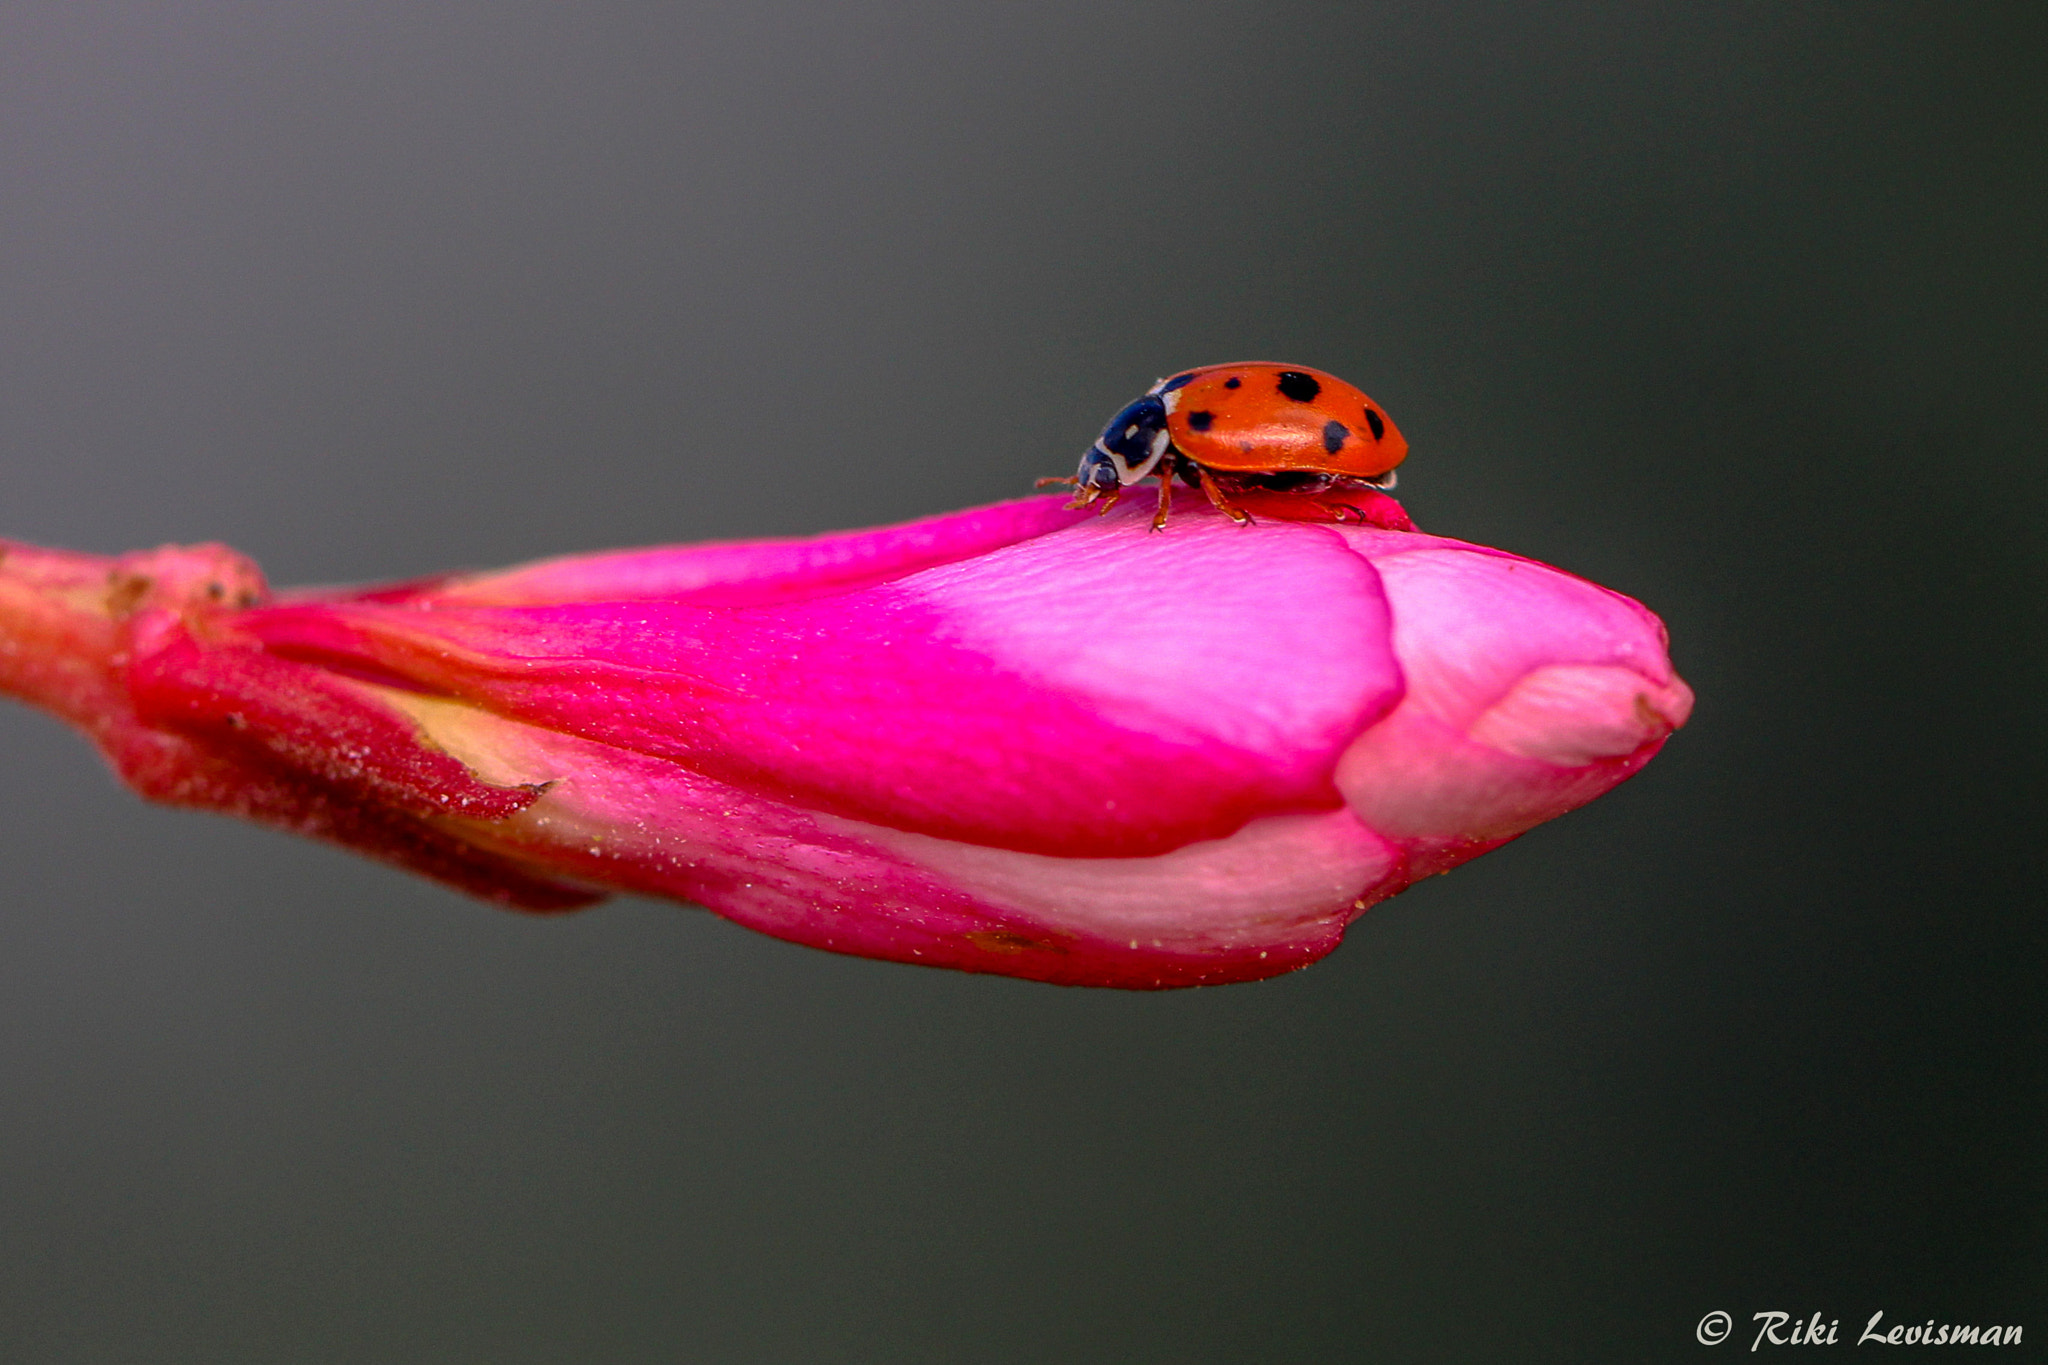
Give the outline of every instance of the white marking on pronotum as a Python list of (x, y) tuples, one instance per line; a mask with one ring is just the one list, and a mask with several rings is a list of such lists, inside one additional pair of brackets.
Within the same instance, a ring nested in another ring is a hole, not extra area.
[(1122, 456), (1111, 452), (1118, 468), (1120, 484), (1129, 485), (1153, 473), (1170, 444), (1170, 435), (1163, 429), (1154, 436), (1147, 458), (1138, 466), (1127, 466)]

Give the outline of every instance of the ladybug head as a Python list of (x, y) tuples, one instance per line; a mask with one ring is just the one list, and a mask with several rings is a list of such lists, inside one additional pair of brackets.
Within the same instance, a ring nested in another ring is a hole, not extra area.
[(1090, 447), (1083, 455), (1076, 476), (1077, 487), (1082, 490), (1093, 489), (1106, 491), (1118, 488), (1120, 481), (1119, 473), (1113, 458), (1098, 445)]

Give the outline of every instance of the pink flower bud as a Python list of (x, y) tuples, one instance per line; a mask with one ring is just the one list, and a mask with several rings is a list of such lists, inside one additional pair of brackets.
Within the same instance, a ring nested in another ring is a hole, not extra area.
[(695, 902), (760, 931), (836, 951), (1074, 984), (1153, 988), (1263, 978), (1319, 959), (1365, 907), (1587, 801), (1639, 770), (1690, 711), (1655, 616), (1628, 599), (1533, 561), (1413, 532), (1393, 500), (1378, 497), (1364, 526), (1264, 520), (1241, 529), (1188, 498), (1162, 535), (1134, 508), (1095, 519), (1039, 497), (867, 533), (562, 558), (508, 571), (366, 590), (269, 595), (253, 565), (220, 546), (164, 549), (110, 560), (9, 545), (0, 566), (0, 687), (81, 725), (145, 797), (248, 816), (358, 848), (515, 907), (565, 910), (622, 890)]

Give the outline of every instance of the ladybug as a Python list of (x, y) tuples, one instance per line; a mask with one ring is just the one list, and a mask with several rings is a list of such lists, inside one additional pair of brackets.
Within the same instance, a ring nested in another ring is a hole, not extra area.
[[(1252, 519), (1232, 498), (1245, 493), (1284, 493), (1319, 499), (1347, 488), (1391, 489), (1408, 444), (1383, 410), (1360, 390), (1328, 373), (1297, 365), (1254, 362), (1193, 368), (1159, 381), (1143, 396), (1117, 413), (1082, 457), (1075, 476), (1039, 479), (1039, 486), (1067, 484), (1077, 489), (1071, 508), (1093, 505), (1106, 512), (1125, 488), (1150, 475), (1159, 478), (1159, 501), (1152, 529), (1163, 529), (1170, 511), (1173, 477), (1203, 490), (1212, 504), (1241, 525)], [(1332, 515), (1358, 511), (1342, 503), (1331, 505)]]

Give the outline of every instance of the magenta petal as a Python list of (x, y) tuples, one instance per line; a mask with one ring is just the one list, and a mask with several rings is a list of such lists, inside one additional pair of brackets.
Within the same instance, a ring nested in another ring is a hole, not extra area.
[(514, 608), (345, 602), (253, 610), (241, 625), (277, 654), (387, 675), (537, 725), (672, 761), (776, 799), (875, 824), (1011, 849), (1066, 855), (1135, 856), (1225, 835), (1259, 814), (1336, 808), (1342, 800), (1330, 778), (1343, 747), (1400, 696), (1384, 601), (1371, 565), (1325, 528), (1274, 525), (1253, 539), (1213, 516), (1153, 537), (1124, 515), (1082, 524), (886, 584), (772, 607), (706, 607), (651, 601)]

